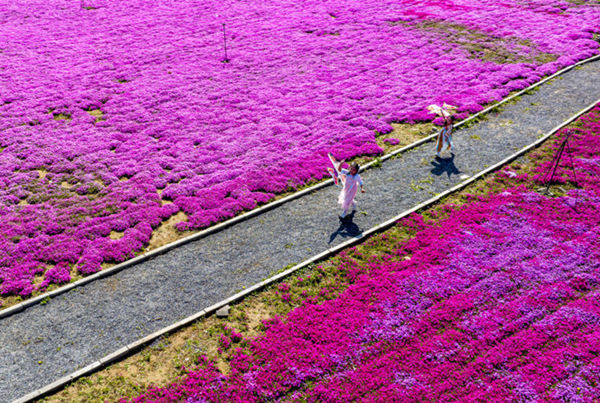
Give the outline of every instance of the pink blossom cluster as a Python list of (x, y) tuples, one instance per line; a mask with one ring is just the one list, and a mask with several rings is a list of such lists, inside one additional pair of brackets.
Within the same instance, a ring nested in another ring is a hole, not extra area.
[[(230, 375), (222, 375), (213, 364), (201, 356), (198, 369), (167, 388), (152, 389), (132, 402), (212, 401), (252, 402), (277, 400), (294, 401), (518, 401), (593, 402), (600, 394), (600, 206), (600, 105), (584, 119), (571, 140), (578, 187), (559, 197), (548, 197), (527, 189), (538, 180), (525, 174), (515, 176), (509, 167), (497, 174), (496, 182), (509, 184), (500, 191), (472, 197), (472, 202), (462, 206), (446, 205), (439, 220), (425, 221), (417, 214), (398, 223), (417, 233), (411, 240), (398, 245), (392, 253), (377, 259), (364, 259), (361, 266), (343, 264), (339, 269), (357, 272), (354, 283), (336, 299), (317, 304), (308, 302), (282, 318), (276, 317), (266, 323), (267, 330), (233, 355)], [(564, 179), (573, 176), (566, 163), (557, 174)], [(547, 171), (548, 162), (535, 168), (541, 176)]]
[[(598, 43), (592, 39), (600, 18), (600, 8), (561, 0), (535, 1), (458, 0), (417, 2), (405, 0), (216, 1), (124, 0), (14, 0), (0, 3), (0, 294), (30, 295), (37, 287), (31, 283), (37, 274), (54, 283), (58, 277), (45, 272), (51, 266), (76, 268), (83, 274), (100, 270), (102, 262), (121, 262), (146, 245), (155, 227), (180, 210), (189, 217), (178, 225), (179, 230), (202, 228), (268, 201), (276, 194), (325, 176), (326, 152), (335, 147), (341, 158), (380, 153), (374, 134), (391, 132), (390, 123), (432, 120), (424, 106), (443, 101), (459, 106), (460, 116), (480, 110), (485, 103), (499, 99), (564, 66), (598, 53)], [(502, 60), (489, 59), (490, 54), (504, 55)]]

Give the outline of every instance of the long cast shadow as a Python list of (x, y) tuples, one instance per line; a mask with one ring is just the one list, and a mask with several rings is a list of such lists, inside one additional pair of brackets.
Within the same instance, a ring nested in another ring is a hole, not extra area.
[(330, 244), (339, 236), (343, 238), (357, 237), (361, 235), (363, 231), (353, 221), (354, 216), (355, 212), (352, 212), (343, 219), (340, 218), (340, 226), (330, 236), (328, 244)]
[(444, 158), (436, 157), (435, 160), (431, 162), (434, 168), (431, 171), (434, 175), (439, 176), (443, 174), (444, 172), (447, 173), (449, 179), (452, 174), (457, 175), (462, 172), (456, 167), (454, 163), (454, 159), (455, 155), (452, 153), (450, 158)]

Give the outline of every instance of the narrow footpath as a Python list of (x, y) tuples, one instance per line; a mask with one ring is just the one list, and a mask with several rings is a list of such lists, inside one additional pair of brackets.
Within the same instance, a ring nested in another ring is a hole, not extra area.
[(443, 160), (434, 159), (433, 142), (426, 143), (361, 174), (367, 193), (358, 195), (359, 208), (351, 224), (342, 225), (338, 219), (337, 188), (329, 186), (204, 238), (190, 243), (108, 277), (71, 290), (43, 304), (33, 306), (0, 321), (0, 402), (10, 402), (87, 365), (142, 337), (195, 313), (233, 294), (266, 278), (284, 267), (300, 262), (348, 239), (453, 186), (529, 144), (600, 97), (600, 60), (578, 67), (547, 83), (531, 94), (523, 96), (516, 102), (488, 115), (484, 121), (455, 133), (456, 156)]

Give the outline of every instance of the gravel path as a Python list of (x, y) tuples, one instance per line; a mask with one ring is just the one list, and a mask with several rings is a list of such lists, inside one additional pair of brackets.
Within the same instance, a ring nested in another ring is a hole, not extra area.
[(11, 401), (97, 360), (127, 344), (205, 308), (293, 263), (298, 263), (390, 218), (444, 190), (522, 148), (600, 97), (600, 62), (593, 62), (568, 72), (499, 112), (488, 115), (487, 119), (474, 126), (454, 133), (457, 157), (440, 161), (433, 158), (433, 143), (427, 143), (362, 174), (368, 194), (359, 195), (359, 211), (350, 225), (340, 226), (336, 201), (338, 189), (330, 186), (200, 240), (188, 244), (109, 277), (72, 290), (42, 305), (36, 305), (0, 321), (0, 401)]

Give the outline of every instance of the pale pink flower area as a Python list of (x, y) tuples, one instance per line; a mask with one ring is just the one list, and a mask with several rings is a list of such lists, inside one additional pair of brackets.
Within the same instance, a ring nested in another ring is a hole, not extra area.
[[(496, 100), (570, 64), (599, 52), (593, 33), (599, 31), (600, 8), (563, 1), (353, 1), (215, 1), (86, 0), (81, 10), (79, 1), (55, 0), (0, 1), (0, 294), (26, 296), (48, 284), (67, 281), (64, 271), (73, 267), (85, 275), (100, 270), (102, 263), (123, 262), (146, 246), (156, 226), (178, 212), (185, 212), (188, 219), (178, 224), (178, 230), (200, 229), (271, 200), (274, 195), (324, 177), (327, 163), (326, 152), (335, 147), (343, 158), (381, 153), (374, 136), (391, 132), (390, 122), (430, 121), (425, 106), (443, 101), (458, 106), (460, 117), (480, 110), (483, 104)], [(228, 53), (225, 61), (222, 23), (225, 27)], [(41, 285), (33, 286), (34, 276), (45, 276)]]

